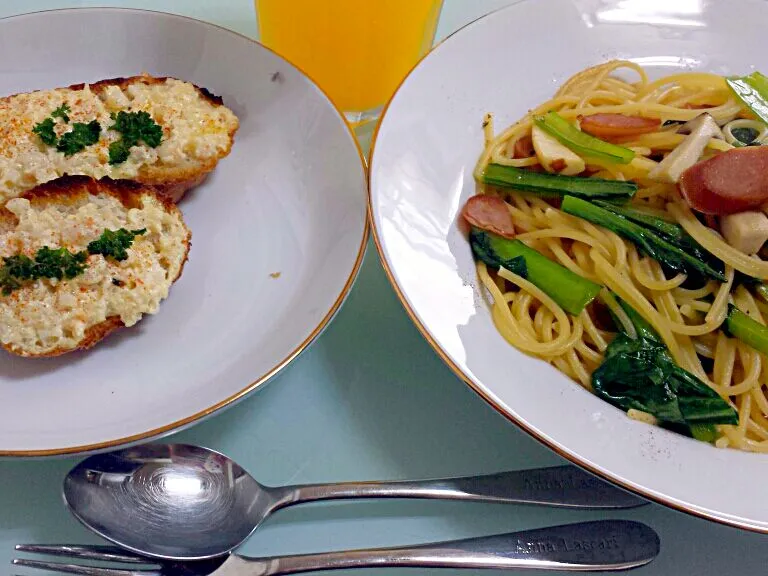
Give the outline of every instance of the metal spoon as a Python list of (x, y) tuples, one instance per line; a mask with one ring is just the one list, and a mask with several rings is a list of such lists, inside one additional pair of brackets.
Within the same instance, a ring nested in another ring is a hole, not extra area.
[(89, 457), (70, 471), (64, 482), (64, 499), (71, 512), (91, 530), (122, 547), (147, 556), (170, 560), (199, 560), (223, 555), (238, 547), (274, 511), (295, 504), (324, 500), (366, 498), (423, 498), (505, 503), (531, 503), (573, 508), (613, 509), (633, 507), (644, 504), (643, 500), (571, 466), (519, 471), (472, 477), (404, 482), (370, 482), (270, 487), (261, 485), (242, 468), (224, 455), (201, 447), (178, 444), (151, 444)]

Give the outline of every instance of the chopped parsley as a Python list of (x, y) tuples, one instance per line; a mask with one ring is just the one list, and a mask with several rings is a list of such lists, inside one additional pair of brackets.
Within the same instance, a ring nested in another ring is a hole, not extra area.
[(52, 118), (60, 118), (66, 123), (68, 123), (70, 119), (67, 113), (71, 111), (69, 104), (65, 103), (53, 110), (50, 116)]
[(61, 118), (64, 123), (68, 123), (69, 119), (68, 112), (71, 112), (69, 105), (65, 103), (52, 111), (49, 117), (34, 126), (32, 131), (39, 136), (45, 145), (55, 146), (58, 139), (54, 129), (56, 122), (56, 118)]
[(34, 126), (32, 131), (39, 136), (43, 143), (52, 146), (56, 144), (57, 140), (57, 136), (54, 130), (55, 122), (52, 117), (49, 117)]
[(35, 259), (35, 268), (34, 272), (37, 277), (53, 278), (60, 280), (74, 278), (83, 272), (86, 267), (85, 263), (88, 255), (83, 251), (75, 253), (71, 252), (65, 248), (52, 249), (48, 247), (42, 247), (37, 252)]
[(90, 254), (100, 254), (106, 257), (110, 256), (118, 261), (122, 261), (128, 258), (127, 248), (130, 248), (135, 237), (146, 233), (146, 229), (142, 229), (130, 231), (123, 228), (115, 231), (109, 230), (105, 230), (98, 239), (89, 243), (87, 248)]
[[(37, 251), (34, 259), (22, 254), (3, 258), (0, 268), (0, 291), (5, 297), (32, 281), (45, 278), (61, 280), (74, 278), (84, 272), (87, 267), (86, 261), (89, 254), (94, 255), (99, 254), (120, 261), (127, 259), (127, 249), (131, 247), (135, 236), (146, 234), (146, 229), (129, 231), (122, 228), (118, 230), (105, 230), (99, 238), (88, 245), (87, 250), (74, 253), (63, 247), (55, 249), (44, 246)], [(113, 280), (113, 284), (122, 287), (122, 283)]]
[(86, 252), (73, 253), (65, 248), (52, 249), (48, 247), (42, 247), (37, 252), (34, 259), (21, 255), (12, 256), (3, 259), (3, 265), (0, 269), (0, 287), (4, 296), (10, 295), (14, 290), (22, 287), (27, 282), (42, 278), (60, 279), (71, 279), (82, 273), (87, 267), (85, 263), (87, 256)]
[(24, 255), (11, 256), (13, 257), (4, 258), (2, 267), (0, 267), (0, 286), (3, 295), (9, 295), (15, 290), (21, 287), (24, 282), (33, 279), (34, 261)]
[(65, 154), (65, 156), (70, 156), (82, 150), (88, 146), (97, 143), (99, 139), (101, 131), (101, 127), (97, 119), (86, 124), (77, 122), (72, 125), (72, 130), (63, 134), (56, 145), (57, 150)]
[(97, 143), (101, 132), (101, 127), (97, 119), (87, 123), (76, 122), (72, 124), (72, 130), (63, 134), (59, 139), (54, 129), (56, 122), (56, 118), (60, 118), (64, 123), (69, 123), (70, 118), (68, 114), (71, 110), (69, 105), (65, 103), (53, 110), (50, 116), (34, 126), (32, 131), (39, 136), (43, 143), (50, 146), (55, 146), (58, 151), (70, 156), (82, 150), (87, 146)]
[(141, 142), (153, 148), (157, 147), (162, 139), (162, 129), (146, 111), (132, 112), (121, 111), (116, 114), (112, 113), (111, 117), (114, 123), (110, 128), (121, 134), (121, 139), (109, 145), (109, 164), (118, 164), (127, 160), (131, 147), (137, 145)]
[[(110, 115), (114, 123), (110, 128), (121, 134), (121, 138), (109, 145), (109, 165), (120, 164), (129, 158), (131, 147), (142, 143), (155, 149), (161, 142), (163, 133), (161, 128), (146, 111), (130, 112), (121, 111)], [(49, 116), (34, 126), (32, 131), (39, 136), (44, 144), (55, 147), (66, 156), (70, 156), (98, 142), (101, 134), (101, 127), (97, 119), (87, 123), (76, 122), (72, 124), (72, 129), (58, 137), (54, 129), (59, 118), (66, 124), (70, 122), (69, 112), (71, 112), (69, 105), (65, 103), (53, 110)]]
[(121, 139), (110, 144), (109, 149), (109, 164), (113, 165), (121, 163), (128, 159), (130, 152), (130, 147), (125, 140)]

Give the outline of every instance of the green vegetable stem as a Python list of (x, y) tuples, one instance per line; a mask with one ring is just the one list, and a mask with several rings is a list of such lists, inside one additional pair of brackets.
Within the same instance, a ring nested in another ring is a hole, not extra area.
[(615, 145), (599, 139), (584, 132), (552, 110), (543, 116), (534, 117), (534, 123), (553, 136), (564, 145), (575, 152), (587, 157), (606, 160), (614, 163), (627, 164), (635, 158), (635, 152), (627, 148)]
[(739, 99), (754, 113), (764, 122), (768, 123), (768, 77), (756, 71), (747, 76), (731, 78), (727, 78), (726, 82)]
[(768, 328), (743, 312), (733, 305), (729, 305), (728, 314), (726, 318), (725, 327), (726, 331), (732, 336), (740, 340), (760, 353), (768, 355)]
[(643, 253), (657, 260), (664, 266), (674, 271), (689, 274), (700, 274), (723, 282), (727, 280), (723, 273), (717, 270), (705, 261), (668, 241), (648, 228), (646, 228), (615, 212), (578, 198), (567, 195), (563, 201), (561, 209), (565, 212), (606, 228), (634, 243)]
[(724, 274), (724, 263), (711, 254), (685, 231), (682, 227), (675, 223), (671, 223), (628, 206), (618, 206), (612, 203), (601, 200), (592, 200), (594, 204), (636, 223), (652, 232), (657, 234), (663, 239), (677, 247), (681, 250), (702, 261), (706, 262), (709, 266), (720, 274)]
[(610, 180), (551, 174), (534, 172), (514, 167), (495, 164), (489, 164), (485, 169), (481, 177), (483, 182), (490, 185), (530, 192), (543, 197), (561, 197), (565, 195), (569, 195), (586, 199), (604, 199), (616, 202), (623, 202), (631, 198), (636, 192), (638, 188), (637, 184), (629, 181)]
[(589, 303), (593, 301), (603, 287), (576, 274), (559, 264), (542, 255), (519, 240), (511, 240), (479, 229), (473, 228), (470, 234), (470, 242), (473, 252), (477, 258), (494, 268), (503, 267), (525, 278), (542, 290), (567, 312), (574, 315), (580, 314)]

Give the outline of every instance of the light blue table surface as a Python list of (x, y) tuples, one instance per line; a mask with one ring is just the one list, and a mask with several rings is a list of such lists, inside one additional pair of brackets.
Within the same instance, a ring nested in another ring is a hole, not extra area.
[[(203, 444), (229, 454), (262, 481), (269, 484), (350, 480), (411, 478), (467, 474), (558, 464), (562, 461), (492, 410), (447, 369), (411, 324), (385, 277), (373, 246), (369, 246), (363, 268), (346, 304), (321, 338), (271, 383), (234, 408), (177, 435), (173, 440)], [(620, 514), (579, 513), (530, 507), (428, 502), (393, 501), (315, 505), (285, 510), (268, 521), (241, 551), (250, 554), (282, 554), (411, 543), (488, 534), (610, 516), (645, 521), (662, 536), (662, 554), (655, 563), (637, 571), (637, 575), (714, 576), (765, 574), (768, 563), (768, 538), (720, 526), (654, 505)], [(15, 543), (76, 542), (96, 541), (65, 511), (60, 498), (60, 482), (76, 458), (41, 461), (0, 461), (0, 574), (18, 573), (9, 566)], [(0, 17), (41, 9), (80, 6), (128, 6), (173, 12), (211, 21), (248, 35), (256, 35), (254, 8), (250, 0), (138, 0), (130, 1), (0, 0)], [(442, 37), (484, 13), (511, 2), (507, 0), (446, 0), (437, 36)], [(453, 571), (370, 570), (360, 574), (467, 574)]]

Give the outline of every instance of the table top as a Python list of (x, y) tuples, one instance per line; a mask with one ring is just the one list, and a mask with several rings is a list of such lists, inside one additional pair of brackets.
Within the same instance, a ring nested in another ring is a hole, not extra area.
[[(266, 386), (235, 407), (171, 438), (175, 441), (201, 444), (229, 454), (265, 484), (452, 476), (559, 464), (562, 460), (506, 421), (452, 374), (422, 338), (407, 317), (382, 271), (375, 249), (370, 245), (359, 277), (347, 301), (329, 328), (303, 355)], [(634, 519), (648, 523), (662, 535), (662, 553), (656, 562), (635, 572), (639, 575), (709, 576), (763, 573), (768, 562), (768, 548), (759, 548), (765, 537), (714, 524), (654, 505), (617, 514), (573, 512), (533, 507), (437, 502), (393, 501), (319, 504), (288, 509), (272, 517), (242, 549), (245, 554), (273, 555), (423, 542), (496, 533), (604, 517)], [(60, 483), (76, 458), (0, 462), (0, 566), (8, 566), (15, 543), (81, 543), (97, 541), (66, 512), (60, 497)], [(0, 17), (36, 10), (80, 6), (125, 6), (173, 12), (213, 22), (251, 36), (257, 35), (254, 8), (251, 0), (3, 0), (0, 4)], [(513, 2), (509, 0), (446, 0), (437, 35), (441, 38), (484, 13)], [(361, 574), (414, 574), (413, 570), (365, 570)], [(428, 569), (419, 574), (460, 575), (468, 572)]]

